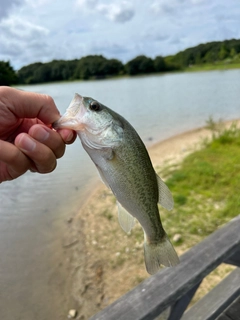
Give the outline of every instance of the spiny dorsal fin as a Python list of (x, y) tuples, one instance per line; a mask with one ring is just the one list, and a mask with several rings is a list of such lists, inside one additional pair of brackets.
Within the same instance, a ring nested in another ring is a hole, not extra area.
[(172, 195), (168, 187), (167, 186), (160, 177), (156, 174), (158, 186), (159, 193), (159, 197), (158, 201), (164, 208), (168, 210), (172, 210), (174, 205), (174, 203)]

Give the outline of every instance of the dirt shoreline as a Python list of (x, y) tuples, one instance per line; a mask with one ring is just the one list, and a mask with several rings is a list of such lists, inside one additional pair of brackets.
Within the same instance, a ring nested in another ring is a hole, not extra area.
[[(137, 224), (133, 229), (134, 237), (125, 234), (120, 227), (117, 220), (117, 212), (114, 198), (109, 190), (99, 181), (92, 192), (79, 211), (76, 216), (66, 222), (66, 229), (63, 236), (63, 248), (65, 259), (62, 266), (66, 271), (71, 280), (72, 285), (71, 290), (71, 308), (75, 308), (78, 312), (77, 319), (85, 320), (105, 307), (134, 287), (149, 276), (145, 269), (142, 244), (143, 239), (141, 227)], [(184, 157), (201, 147), (201, 143), (206, 139), (210, 139), (212, 135), (212, 131), (205, 128), (199, 128), (169, 138), (153, 145), (148, 148), (149, 153), (154, 167), (161, 167), (167, 164), (177, 163), (181, 162)], [(233, 121), (227, 121), (223, 125), (228, 128)], [(240, 125), (240, 120), (233, 120), (239, 125)]]

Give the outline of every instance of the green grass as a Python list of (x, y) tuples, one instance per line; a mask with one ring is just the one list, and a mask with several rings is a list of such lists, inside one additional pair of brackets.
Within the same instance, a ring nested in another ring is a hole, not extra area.
[(162, 176), (168, 177), (166, 182), (173, 194), (175, 205), (172, 212), (167, 212), (160, 207), (160, 212), (163, 224), (170, 237), (177, 233), (182, 235), (184, 244), (188, 247), (193, 245), (204, 237), (215, 231), (218, 227), (224, 224), (240, 213), (240, 131), (234, 123), (229, 129), (222, 129), (210, 119), (206, 125), (212, 130), (212, 137), (211, 141), (205, 141), (202, 149), (191, 154), (185, 158), (180, 167), (176, 167), (168, 166), (158, 173)]
[(217, 70), (221, 70), (236, 69), (240, 68), (240, 62), (226, 62), (222, 61), (224, 62), (210, 63), (206, 63), (197, 65), (193, 65), (188, 67), (183, 70), (185, 71), (204, 71)]

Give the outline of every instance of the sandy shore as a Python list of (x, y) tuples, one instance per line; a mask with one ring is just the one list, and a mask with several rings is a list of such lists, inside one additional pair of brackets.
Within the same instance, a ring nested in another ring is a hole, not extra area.
[[(115, 200), (110, 191), (99, 181), (92, 193), (86, 201), (84, 205), (74, 218), (66, 222), (66, 231), (64, 234), (64, 242), (63, 246), (66, 258), (65, 268), (71, 278), (72, 284), (72, 298), (74, 302), (73, 307), (78, 311), (78, 315), (77, 319), (85, 320), (112, 302), (135, 286), (149, 276), (145, 270), (142, 244), (143, 240), (143, 235), (140, 226), (137, 224), (132, 232), (134, 236), (125, 234), (120, 227), (117, 220), (117, 213)], [(212, 132), (205, 128), (200, 128), (170, 138), (160, 142), (148, 148), (154, 167), (161, 168), (167, 164), (178, 163), (186, 156), (195, 150), (201, 147), (203, 140), (211, 138)], [(228, 127), (232, 122), (230, 121), (223, 124)], [(240, 126), (240, 120), (236, 121)]]

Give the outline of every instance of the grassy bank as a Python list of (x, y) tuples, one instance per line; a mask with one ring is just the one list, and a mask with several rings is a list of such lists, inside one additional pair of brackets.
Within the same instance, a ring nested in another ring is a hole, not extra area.
[(240, 67), (240, 62), (233, 62), (221, 61), (223, 62), (210, 63), (206, 63), (198, 65), (193, 65), (188, 67), (183, 71), (194, 71), (192, 72), (203, 71), (220, 70), (239, 69)]
[[(161, 170), (156, 170), (160, 175), (166, 178), (166, 182), (173, 194), (175, 205), (173, 211), (169, 213), (161, 208), (161, 215), (164, 226), (171, 238), (176, 240), (174, 244), (178, 252), (184, 251), (191, 247), (239, 214), (240, 214), (240, 197), (239, 193), (240, 187), (240, 131), (234, 123), (227, 129), (220, 123), (216, 124), (210, 119), (207, 126), (212, 132), (212, 139), (203, 141), (201, 149), (192, 153), (185, 158), (182, 163), (168, 166)], [(192, 301), (193, 304), (202, 297), (229, 273), (235, 268), (228, 265), (222, 264), (208, 276), (204, 280)]]
[(192, 246), (196, 241), (200, 241), (219, 227), (240, 213), (240, 196), (238, 192), (240, 189), (240, 131), (234, 123), (227, 129), (222, 128), (221, 124), (215, 124), (211, 119), (208, 124), (212, 131), (212, 141), (203, 141), (203, 148), (191, 154), (184, 159), (180, 166), (176, 165), (168, 166), (162, 170), (158, 170), (159, 174), (167, 179), (166, 182), (173, 194), (175, 205), (172, 213), (161, 210), (163, 223), (170, 236), (177, 234), (181, 234), (181, 241), (179, 241), (179, 245), (184, 243), (188, 247)]

